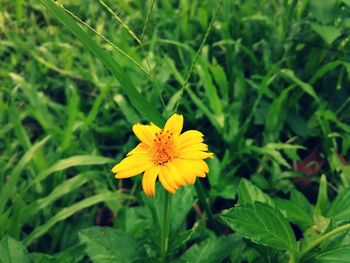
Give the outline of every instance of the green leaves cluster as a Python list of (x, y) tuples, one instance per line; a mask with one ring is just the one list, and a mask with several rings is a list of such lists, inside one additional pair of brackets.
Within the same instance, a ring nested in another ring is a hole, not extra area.
[(142, 120), (162, 125), (165, 117), (176, 111), (185, 115), (187, 129), (193, 127), (204, 132), (208, 143), (216, 158), (209, 162), (210, 170), (208, 181), (198, 194), (189, 186), (170, 198), (170, 226), (167, 259), (173, 262), (349, 262), (350, 187), (349, 158), (350, 141), (349, 80), (349, 39), (348, 35), (350, 4), (348, 0), (257, 1), (253, 0), (221, 1), (94, 1), (6, 1), (0, 8), (1, 63), (0, 72), (0, 175), (0, 262), (159, 262), (160, 249), (160, 231), (162, 227), (164, 190), (158, 187), (156, 200), (140, 194), (140, 177), (129, 181), (114, 181), (110, 167), (137, 143), (129, 136), (131, 125)]
[[(348, 235), (350, 232), (349, 216), (340, 218), (335, 214), (341, 213), (341, 205), (349, 205), (349, 199), (345, 200), (350, 190), (349, 188), (339, 195), (330, 206), (326, 205), (322, 211), (318, 208), (320, 203), (329, 201), (327, 194), (323, 189), (325, 183), (320, 183), (319, 193), (316, 207), (312, 206), (305, 198), (302, 194), (296, 191), (292, 192), (290, 200), (282, 199), (278, 198), (273, 200), (256, 186), (242, 178), (239, 188), (239, 204), (222, 215), (221, 216), (222, 221), (235, 231), (236, 234), (249, 240), (261, 246), (267, 246), (277, 250), (287, 251), (289, 256), (289, 262), (308, 262), (314, 260), (317, 262), (328, 262), (328, 260), (334, 260), (331, 262), (341, 262), (349, 260), (348, 254), (346, 252), (350, 245)], [(302, 232), (302, 237), (298, 242), (290, 223), (296, 224)], [(268, 257), (271, 252), (261, 249), (257, 249), (262, 257)], [(277, 254), (281, 252), (276, 251)]]

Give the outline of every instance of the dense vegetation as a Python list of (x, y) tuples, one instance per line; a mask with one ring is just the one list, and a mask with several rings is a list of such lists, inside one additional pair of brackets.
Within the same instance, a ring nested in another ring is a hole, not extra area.
[[(350, 107), (350, 0), (207, 0), (203, 1), (171, 0), (102, 0), (97, 1), (63, 0), (58, 5), (50, 0), (1, 0), (0, 13), (0, 262), (153, 262), (246, 262), (350, 262)], [(141, 189), (141, 176), (117, 181), (109, 170), (138, 143), (131, 130), (132, 124), (153, 122), (161, 126), (174, 111), (185, 116), (184, 130), (195, 129), (203, 132), (210, 151), (216, 156), (208, 162), (210, 170), (206, 179), (197, 179), (196, 185), (183, 187), (170, 197), (168, 242), (164, 249), (163, 243), (165, 190), (158, 184), (156, 198), (146, 197)]]

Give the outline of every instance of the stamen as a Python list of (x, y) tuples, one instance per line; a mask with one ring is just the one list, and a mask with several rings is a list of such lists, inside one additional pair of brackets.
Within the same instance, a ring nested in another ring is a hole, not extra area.
[(170, 160), (174, 158), (178, 155), (175, 145), (175, 144), (172, 138), (172, 133), (168, 130), (164, 131), (162, 129), (159, 133), (155, 133), (154, 143), (150, 151), (153, 161), (154, 164), (159, 165), (163, 165), (167, 163)]

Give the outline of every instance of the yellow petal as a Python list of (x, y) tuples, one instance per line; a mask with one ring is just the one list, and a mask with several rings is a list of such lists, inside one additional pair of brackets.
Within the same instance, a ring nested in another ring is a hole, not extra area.
[(155, 136), (155, 132), (156, 133), (160, 131), (160, 128), (153, 124), (148, 125), (136, 124), (132, 127), (133, 131), (140, 141), (150, 146), (153, 144)]
[(167, 171), (174, 180), (175, 182), (179, 187), (182, 186), (188, 185), (188, 182), (184, 179), (182, 174), (180, 170), (177, 168), (179, 168), (176, 164), (176, 160), (174, 163), (174, 160), (172, 160), (165, 164), (164, 170), (165, 168)]
[(163, 170), (165, 169), (161, 169), (159, 173), (159, 179), (164, 188), (169, 192), (174, 194), (176, 193), (176, 189), (171, 185), (170, 185), (166, 179), (166, 175), (165, 175)]
[(180, 151), (182, 153), (190, 151), (206, 151), (208, 150), (208, 146), (206, 144), (202, 143), (199, 143), (195, 144), (187, 145), (187, 146), (182, 148)]
[(189, 171), (186, 167), (186, 166), (181, 159), (174, 159), (169, 163), (177, 173), (177, 176), (180, 176), (182, 180), (186, 182), (185, 186), (186, 185), (191, 184), (195, 184), (194, 183), (196, 179), (196, 175), (193, 170), (191, 170)]
[(115, 177), (118, 178), (126, 178), (134, 176), (141, 173), (147, 169), (154, 165), (151, 161), (148, 156), (140, 155), (133, 155), (123, 159), (123, 160), (112, 168), (112, 172), (116, 174)]
[(164, 131), (168, 130), (172, 132), (175, 137), (179, 136), (182, 130), (183, 126), (183, 122), (184, 120), (182, 115), (177, 114), (173, 114), (167, 121), (164, 128)]
[(150, 153), (148, 152), (150, 147), (146, 144), (141, 142), (142, 143), (140, 143), (132, 150), (127, 154), (127, 156), (134, 155), (147, 155)]
[(147, 196), (155, 197), (155, 186), (157, 177), (160, 170), (159, 166), (153, 166), (145, 171), (145, 172), (142, 179), (142, 186), (143, 190)]
[(177, 164), (179, 168), (183, 173), (191, 179), (193, 180), (192, 176), (194, 176), (205, 177), (207, 172), (209, 171), (208, 165), (207, 165), (205, 161), (201, 160), (192, 160), (176, 159)]
[(202, 143), (204, 139), (203, 140), (203, 135), (201, 132), (194, 130), (190, 130), (185, 132), (178, 137), (176, 141), (177, 147), (180, 149), (182, 149), (190, 145)]
[(179, 158), (183, 159), (200, 160), (200, 159), (213, 158), (213, 153), (209, 153), (200, 151), (185, 151), (187, 152), (182, 152), (179, 154)]

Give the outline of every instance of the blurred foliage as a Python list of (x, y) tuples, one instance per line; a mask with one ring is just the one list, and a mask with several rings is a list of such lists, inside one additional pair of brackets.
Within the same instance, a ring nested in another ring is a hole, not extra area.
[[(172, 207), (183, 204), (173, 217), (174, 222), (168, 256), (178, 262), (218, 262), (225, 260), (232, 262), (285, 262), (288, 258), (275, 239), (259, 229), (246, 229), (238, 222), (252, 213), (271, 214), (265, 221), (276, 220), (289, 238), (283, 249), (294, 251), (297, 240), (302, 250), (316, 239), (349, 221), (350, 149), (350, 2), (346, 0), (224, 0), (212, 27), (210, 23), (220, 2), (210, 0), (200, 1), (175, 0), (147, 1), (109, 0), (101, 1), (63, 0), (59, 1), (85, 32), (117, 62), (142, 96), (165, 117), (176, 111), (185, 116), (185, 129), (196, 129), (205, 133), (208, 145), (217, 158), (209, 162), (210, 170), (204, 189), (216, 218), (227, 208), (240, 204), (221, 218), (245, 240), (229, 233), (229, 228), (220, 223), (220, 236), (215, 236), (196, 200), (197, 195), (192, 187), (182, 189)], [(156, 219), (160, 201), (146, 198), (140, 191), (140, 177), (129, 180), (115, 180), (110, 172), (111, 165), (122, 158), (137, 142), (131, 134), (131, 127), (135, 122), (148, 121), (133, 107), (135, 103), (128, 98), (122, 81), (114, 77), (94, 55), (38, 1), (3, 0), (0, 9), (0, 238), (0, 262), (84, 262), (90, 260), (97, 262), (155, 262), (159, 248)], [(329, 258), (347, 259), (350, 241), (348, 231), (327, 240), (319, 247), (303, 255), (305, 262), (330, 262)], [(206, 33), (208, 37), (198, 53)], [(99, 233), (105, 234), (107, 239), (100, 239)], [(114, 225), (116, 229), (100, 227)], [(122, 243), (124, 250), (118, 249)]]

